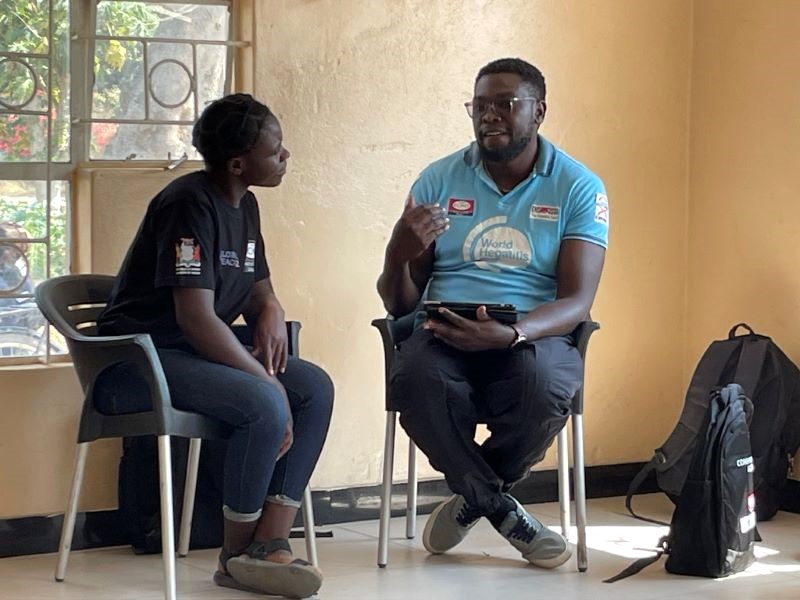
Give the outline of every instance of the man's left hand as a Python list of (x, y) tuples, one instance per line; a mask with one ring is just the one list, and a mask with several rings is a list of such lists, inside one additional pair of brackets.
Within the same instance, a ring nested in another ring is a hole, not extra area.
[(260, 360), (270, 375), (285, 372), (288, 354), (288, 340), (284, 314), (279, 305), (268, 305), (261, 312), (257, 320), (253, 336), (253, 355)]
[(457, 349), (464, 351), (479, 351), (509, 348), (516, 336), (514, 329), (494, 319), (489, 316), (485, 306), (480, 306), (476, 312), (476, 320), (464, 318), (445, 308), (439, 308), (440, 319), (427, 319), (424, 328), (432, 332), (436, 338)]

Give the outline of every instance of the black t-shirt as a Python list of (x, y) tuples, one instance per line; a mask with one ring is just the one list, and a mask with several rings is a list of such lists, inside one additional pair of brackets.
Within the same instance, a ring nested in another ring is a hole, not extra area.
[(231, 324), (243, 311), (248, 301), (254, 283), (269, 276), (255, 195), (248, 191), (237, 209), (230, 205), (213, 189), (205, 172), (199, 171), (178, 178), (165, 187), (150, 203), (143, 221), (121, 267), (109, 304), (98, 320), (99, 332), (103, 335), (150, 333), (156, 346), (182, 345), (186, 343), (176, 322), (172, 287), (204, 288), (214, 290), (214, 309), (217, 316), (227, 324)]

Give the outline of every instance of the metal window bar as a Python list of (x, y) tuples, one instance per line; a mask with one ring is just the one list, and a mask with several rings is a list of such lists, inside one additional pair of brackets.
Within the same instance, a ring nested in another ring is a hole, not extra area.
[[(210, 40), (194, 38), (153, 37), (133, 36), (118, 36), (82, 33), (72, 36), (76, 41), (84, 41), (94, 56), (94, 43), (98, 41), (112, 41), (141, 43), (143, 50), (142, 56), (144, 77), (142, 82), (144, 89), (143, 95), (145, 119), (115, 118), (97, 118), (92, 116), (91, 108), (87, 103), (81, 116), (72, 120), (73, 124), (107, 123), (137, 125), (192, 125), (199, 116), (200, 112), (197, 81), (198, 70), (197, 53), (198, 46), (223, 46), (228, 48), (225, 73), (224, 94), (230, 93), (231, 87), (232, 49), (250, 47), (250, 42), (234, 40)], [(154, 96), (152, 84), (152, 75), (156, 65), (150, 68), (149, 45), (162, 43), (190, 45), (192, 54), (192, 65), (191, 72), (187, 65), (176, 59), (168, 59), (183, 68), (189, 77), (190, 83), (189, 92), (183, 101), (174, 106), (166, 106)], [(189, 96), (193, 97), (193, 116), (192, 120), (180, 119), (154, 119), (150, 117), (152, 100), (168, 108), (178, 108), (188, 102)], [(182, 4), (209, 4), (227, 6), (229, 10), (229, 37), (233, 36), (233, 16), (230, 10), (230, 3), (214, 2), (201, 3), (196, 2), (182, 2)], [(86, 80), (91, 82), (90, 70), (94, 60), (84, 61), (87, 71)], [(87, 99), (92, 97), (91, 86), (87, 94)], [(92, 21), (96, 21), (96, 12)]]
[[(45, 161), (21, 169), (19, 165), (3, 164), (0, 175), (3, 179), (12, 180), (15, 173), (25, 175), (39, 175), (31, 178), (45, 181), (45, 233), (44, 237), (28, 238), (4, 238), (2, 243), (13, 244), (24, 244), (39, 243), (45, 245), (45, 277), (49, 279), (52, 275), (51, 253), (52, 249), (51, 237), (53, 169), (53, 76), (55, 47), (56, 43), (53, 0), (49, 0), (47, 7), (48, 13), (48, 52), (18, 52), (0, 51), (0, 57), (4, 62), (10, 60), (21, 64), (28, 69), (33, 79), (33, 94), (20, 105), (0, 105), (0, 114), (9, 115), (45, 116)], [(51, 363), (50, 325), (45, 324), (43, 332), (44, 349), (42, 354), (23, 357), (0, 357), (0, 364), (25, 364), (41, 362)], [(45, 111), (25, 108), (29, 103), (33, 102), (40, 87), (41, 76), (30, 60), (43, 60), (47, 71), (47, 107)], [(0, 294), (4, 298), (30, 299), (34, 296), (30, 293), (14, 291)]]
[[(116, 163), (133, 163), (131, 159), (93, 159), (90, 154), (91, 142), (91, 125), (95, 123), (107, 123), (131, 125), (146, 125), (189, 126), (195, 122), (183, 119), (112, 119), (93, 117), (92, 97), (94, 84), (93, 65), (97, 41), (112, 40), (123, 41), (130, 40), (143, 44), (143, 66), (145, 70), (143, 102), (146, 116), (150, 115), (150, 102), (148, 65), (150, 58), (147, 45), (154, 43), (168, 43), (195, 44), (192, 54), (196, 54), (196, 45), (223, 46), (228, 48), (223, 92), (228, 95), (232, 89), (233, 49), (251, 46), (250, 42), (234, 40), (234, 18), (239, 0), (132, 0), (140, 3), (209, 6), (219, 6), (227, 8), (229, 25), (228, 40), (206, 40), (190, 38), (113, 36), (97, 34), (97, 0), (71, 0), (71, 13), (73, 26), (71, 35), (72, 47), (70, 68), (72, 108), (71, 123), (72, 155), (76, 163), (91, 162), (94, 166)], [(168, 155), (165, 160), (152, 158), (134, 160), (137, 167), (167, 169), (174, 166), (176, 159)], [(194, 92), (195, 101), (194, 114), (198, 117), (200, 109), (196, 83), (194, 81), (190, 92)], [(195, 75), (198, 69), (192, 68)]]

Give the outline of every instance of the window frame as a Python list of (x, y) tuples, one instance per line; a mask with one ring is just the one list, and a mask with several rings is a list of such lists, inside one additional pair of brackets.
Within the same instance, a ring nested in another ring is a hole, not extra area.
[[(88, 189), (82, 173), (96, 169), (142, 169), (171, 170), (185, 162), (187, 166), (199, 167), (202, 162), (184, 157), (157, 159), (91, 159), (91, 126), (93, 122), (109, 122), (109, 119), (92, 119), (93, 61), (96, 41), (100, 39), (130, 39), (96, 35), (97, 17), (97, 2), (93, 0), (68, 0), (70, 21), (68, 70), (70, 75), (69, 121), (70, 125), (69, 161), (53, 162), (52, 134), (53, 128), (52, 68), (48, 70), (46, 161), (0, 162), (0, 179), (41, 181), (46, 183), (46, 234), (44, 238), (31, 238), (24, 241), (46, 244), (46, 277), (52, 277), (51, 206), (53, 181), (68, 182), (70, 196), (67, 209), (67, 272), (91, 271), (91, 261), (83, 248), (91, 246), (91, 222), (77, 222), (86, 207), (86, 201), (78, 198)], [(228, 49), (225, 64), (224, 94), (231, 93), (234, 87), (252, 83), (252, 73), (246, 73), (242, 66), (252, 67), (252, 56), (243, 56), (244, 51), (252, 51), (252, 41), (235, 39), (242, 32), (252, 39), (252, 18), (255, 8), (255, 0), (127, 0), (144, 3), (226, 6), (229, 12), (227, 41), (184, 39), (175, 41), (192, 44), (195, 61), (191, 72), (196, 73), (196, 45), (225, 45)], [(45, 354), (22, 357), (0, 357), (0, 367), (30, 364), (51, 364), (71, 361), (69, 354), (51, 354), (50, 327), (46, 327)], [(47, 54), (0, 52), (0, 58), (41, 59), (52, 61), (54, 42), (53, 0), (48, 3), (49, 19), (49, 50)], [(46, 114), (42, 111), (7, 110), (0, 105), (0, 114)], [(195, 118), (203, 108), (198, 105), (196, 84), (193, 77), (192, 90)], [(6, 297), (27, 298), (34, 297), (31, 293), (8, 293)], [(142, 43), (157, 43), (171, 40), (152, 36)], [(251, 15), (251, 30), (243, 26), (245, 14)], [(144, 82), (146, 98), (149, 93), (147, 74)], [(144, 123), (159, 124), (158, 120), (150, 119)], [(174, 125), (192, 123), (170, 122)]]

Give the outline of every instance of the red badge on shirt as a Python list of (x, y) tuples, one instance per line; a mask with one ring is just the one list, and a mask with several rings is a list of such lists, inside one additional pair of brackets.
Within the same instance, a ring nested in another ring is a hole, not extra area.
[(181, 238), (175, 245), (176, 260), (175, 271), (176, 275), (201, 275), (201, 255), (199, 243), (193, 238)]
[(473, 199), (450, 198), (448, 201), (448, 215), (455, 216), (474, 216), (475, 200)]

